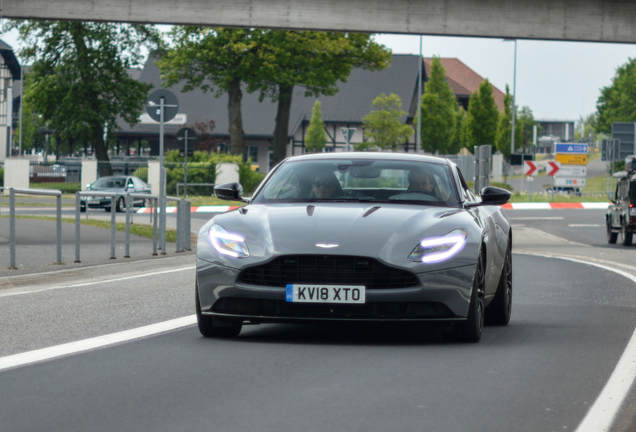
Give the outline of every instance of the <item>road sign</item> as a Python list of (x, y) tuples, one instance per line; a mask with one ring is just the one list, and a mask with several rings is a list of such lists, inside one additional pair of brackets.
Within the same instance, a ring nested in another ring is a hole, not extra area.
[(553, 176), (557, 173), (559, 172), (561, 165), (559, 162), (554, 162), (550, 161), (548, 162), (547, 171), (547, 176)]
[(164, 122), (168, 122), (174, 118), (177, 115), (179, 106), (177, 97), (170, 91), (163, 89), (155, 90), (148, 98), (147, 107), (147, 112), (153, 120), (159, 122), (161, 117), (161, 109), (160, 111), (161, 100), (163, 97), (164, 111)]
[(357, 129), (353, 128), (347, 128), (343, 127), (342, 126), (341, 131), (344, 137), (346, 144), (345, 151), (350, 151), (349, 145), (353, 136)]
[(553, 177), (553, 186), (560, 187), (573, 187), (580, 188), (585, 186), (586, 182), (586, 178), (575, 178), (557, 177)]
[(556, 154), (555, 158), (556, 162), (560, 162), (561, 164), (572, 165), (587, 165), (587, 154)]
[(560, 177), (581, 178), (585, 178), (587, 173), (587, 168), (583, 165), (561, 165), (560, 169), (555, 175), (555, 177)]
[(579, 154), (588, 154), (588, 144), (578, 144), (556, 143), (556, 153)]
[(536, 176), (538, 174), (537, 165), (532, 161), (525, 161), (524, 164), (524, 175), (528, 176), (532, 176), (532, 175)]
[[(164, 121), (164, 124), (169, 125), (182, 125), (187, 123), (187, 114), (183, 113), (178, 113), (172, 120), (168, 121)], [(155, 121), (150, 115), (146, 113), (141, 113), (139, 120), (141, 124), (158, 124), (159, 121)]]

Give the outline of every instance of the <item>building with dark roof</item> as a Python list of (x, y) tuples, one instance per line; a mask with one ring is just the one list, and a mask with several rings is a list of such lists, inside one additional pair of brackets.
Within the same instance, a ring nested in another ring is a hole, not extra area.
[[(328, 138), (325, 151), (341, 151), (346, 143), (340, 128), (356, 128), (350, 143), (363, 142), (362, 120), (372, 109), (372, 101), (381, 94), (397, 94), (402, 100), (402, 109), (408, 113), (401, 120), (412, 125), (417, 105), (418, 55), (393, 55), (392, 65), (383, 71), (370, 71), (359, 68), (353, 70), (347, 81), (338, 83), (339, 90), (334, 96), (306, 97), (302, 86), (295, 86), (289, 122), (289, 135), (288, 156), (303, 154), (305, 146), (305, 133), (310, 122), (312, 109), (316, 100), (321, 102), (322, 117)], [(178, 144), (173, 135), (184, 124), (213, 120), (216, 125), (210, 136), (219, 140), (221, 149), (229, 148), (227, 92), (215, 98), (213, 91), (206, 93), (199, 89), (183, 93), (181, 83), (169, 88), (179, 98), (179, 119), (165, 125), (165, 150), (177, 148)], [(265, 172), (269, 170), (277, 105), (268, 98), (259, 103), (259, 93), (247, 94), (244, 89), (241, 107), (247, 154)], [(484, 79), (457, 59), (440, 59), (447, 70), (448, 81), (462, 106), (467, 107), (469, 97)], [(132, 127), (122, 121), (117, 137), (126, 146), (133, 146), (141, 140), (149, 141), (152, 155), (158, 155), (158, 124), (142, 114), (142, 123)], [(160, 73), (154, 59), (149, 58), (139, 78), (143, 82), (150, 83), (156, 88), (162, 88)], [(503, 111), (503, 93), (495, 88), (494, 93), (499, 109)], [(413, 135), (403, 147), (405, 151), (414, 151), (415, 145)], [(425, 81), (429, 74), (431, 59), (425, 59)]]
[(11, 144), (14, 100), (13, 95), (13, 87), (14, 81), (20, 81), (20, 65), (11, 47), (0, 40), (0, 161), (10, 156), (11, 148)]

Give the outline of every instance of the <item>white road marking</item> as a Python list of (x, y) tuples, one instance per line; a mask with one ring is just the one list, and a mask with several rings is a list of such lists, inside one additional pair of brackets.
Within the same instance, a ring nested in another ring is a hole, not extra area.
[[(610, 378), (583, 420), (579, 425), (575, 432), (592, 432), (609, 431), (620, 408), (629, 391), (632, 384), (636, 378), (636, 332), (635, 330)], [(631, 274), (605, 265), (572, 258), (555, 255), (526, 252), (520, 252), (524, 254), (545, 257), (561, 259), (598, 267), (618, 274), (636, 283), (636, 276)]]
[(568, 227), (600, 227), (605, 226), (604, 224), (568, 224)]
[(524, 227), (524, 229), (530, 231), (534, 231), (540, 234), (553, 239), (569, 243), (570, 244), (586, 247), (593, 247), (589, 245), (568, 240), (563, 238), (546, 232), (532, 227)]
[(22, 353), (0, 358), (0, 371), (16, 367), (52, 359), (73, 354), (87, 351), (115, 344), (125, 342), (175, 330), (181, 328), (190, 326), (196, 323), (196, 315), (188, 316), (133, 329), (92, 338)]
[(158, 275), (183, 271), (195, 269), (197, 266), (191, 265), (186, 267), (182, 267), (175, 269), (161, 271), (148, 273), (144, 273), (136, 275), (109, 279), (103, 279), (69, 285), (60, 285), (39, 289), (25, 289), (23, 288), (19, 291), (0, 293), (0, 298), (21, 295), (37, 293), (53, 290), (72, 288), (117, 282)]
[(512, 217), (509, 219), (514, 220), (562, 220), (565, 218), (563, 217)]

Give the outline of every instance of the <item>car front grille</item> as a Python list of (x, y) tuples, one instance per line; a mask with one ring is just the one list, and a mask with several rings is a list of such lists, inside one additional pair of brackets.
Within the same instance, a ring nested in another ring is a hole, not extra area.
[(283, 319), (305, 318), (322, 319), (363, 319), (367, 320), (434, 319), (451, 318), (455, 317), (448, 307), (441, 303), (433, 302), (378, 302), (362, 304), (326, 304), (292, 303), (284, 301), (263, 299), (223, 297), (217, 300), (211, 310), (215, 312), (225, 314), (258, 317), (269, 317)]
[(363, 285), (368, 289), (393, 289), (419, 286), (419, 282), (416, 276), (410, 272), (390, 267), (383, 264), (372, 258), (360, 257), (325, 255), (297, 255), (295, 256), (281, 256), (268, 263), (248, 268), (242, 271), (237, 278), (239, 282), (253, 285), (277, 287), (284, 287), (288, 284), (321, 284), (344, 285)]

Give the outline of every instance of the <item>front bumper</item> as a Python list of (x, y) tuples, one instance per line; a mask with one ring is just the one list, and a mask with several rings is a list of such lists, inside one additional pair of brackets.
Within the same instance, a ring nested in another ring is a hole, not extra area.
[(292, 303), (286, 302), (286, 291), (284, 287), (271, 287), (251, 285), (236, 282), (240, 270), (203, 260), (197, 258), (197, 276), (198, 294), (203, 315), (237, 319), (253, 322), (292, 322), (321, 320), (342, 321), (453, 321), (465, 319), (468, 311), (475, 269), (474, 265), (416, 274), (420, 285), (407, 288), (391, 289), (366, 289), (366, 303), (362, 305), (348, 304), (324, 304)]

